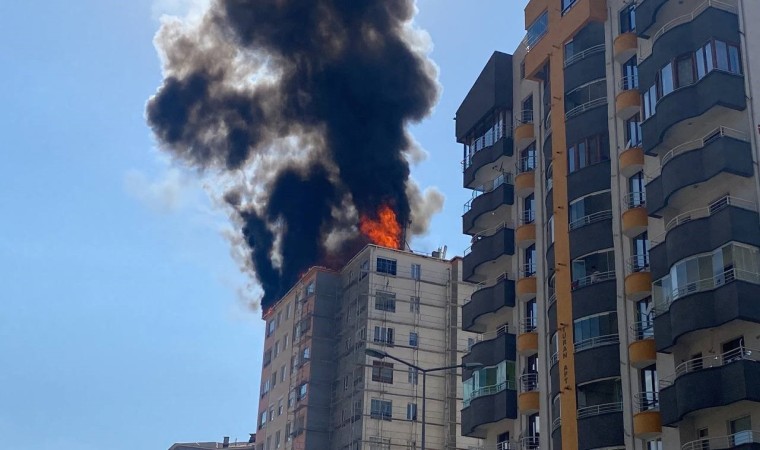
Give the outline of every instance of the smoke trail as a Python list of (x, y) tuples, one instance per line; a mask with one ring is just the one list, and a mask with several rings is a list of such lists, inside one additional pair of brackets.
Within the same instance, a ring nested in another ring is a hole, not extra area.
[[(147, 120), (163, 148), (187, 164), (218, 176), (242, 172), (250, 175), (255, 185), (251, 195), (242, 195), (237, 191), (226, 198), (236, 209), (251, 256), (255, 273), (264, 290), (264, 308), (291, 287), (301, 273), (313, 264), (339, 263), (343, 256), (367, 241), (355, 231), (359, 216), (375, 217), (381, 204), (392, 207), (402, 228), (412, 216), (424, 225), (439, 207), (416, 209), (413, 216), (408, 192), (420, 192), (410, 181), (407, 158), (414, 145), (406, 133), (406, 126), (425, 117), (437, 99), (436, 69), (414, 42), (419, 38), (410, 25), (415, 11), (413, 0), (215, 0), (201, 20), (193, 26), (176, 20), (164, 23), (155, 40), (164, 60), (165, 81), (147, 105)], [(411, 196), (413, 201), (425, 201), (419, 194)], [(327, 244), (341, 236), (338, 244)], [(414, 232), (425, 232), (418, 225)]]

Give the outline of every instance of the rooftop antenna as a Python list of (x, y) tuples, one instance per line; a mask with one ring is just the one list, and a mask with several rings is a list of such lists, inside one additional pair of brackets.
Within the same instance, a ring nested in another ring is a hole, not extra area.
[(443, 248), (441, 255), (441, 259), (446, 259), (447, 247), (447, 245), (444, 245)]

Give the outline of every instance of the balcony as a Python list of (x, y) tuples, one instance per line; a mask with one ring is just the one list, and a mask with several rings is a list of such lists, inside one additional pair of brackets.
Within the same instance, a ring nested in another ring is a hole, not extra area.
[(523, 356), (535, 355), (538, 351), (538, 344), (537, 321), (536, 317), (529, 317), (522, 320), (520, 324), (520, 333), (517, 338), (517, 352)]
[(520, 376), (519, 383), (518, 408), (521, 414), (526, 415), (530, 415), (539, 412), (538, 373), (527, 373)]
[[(597, 79), (605, 78), (606, 74), (605, 53), (605, 46), (602, 39), (600, 44), (594, 45), (565, 57), (564, 64), (564, 69), (565, 91), (571, 91), (578, 87)], [(580, 38), (579, 42), (585, 42), (590, 45), (589, 39)]]
[(625, 292), (628, 299), (634, 302), (638, 301), (651, 294), (652, 277), (649, 266), (649, 256), (646, 254), (638, 255), (634, 254), (627, 259), (626, 264)]
[(520, 268), (520, 276), (517, 281), (516, 288), (516, 292), (518, 300), (528, 300), (536, 296), (537, 291), (536, 268), (536, 263), (529, 263), (527, 264), (522, 264)]
[(637, 143), (630, 143), (628, 147), (622, 149), (619, 155), (619, 167), (621, 174), (627, 178), (644, 169), (645, 162), (644, 153), (640, 142)]
[(616, 62), (621, 64), (628, 60), (636, 54), (638, 50), (638, 38), (635, 32), (630, 32), (626, 33), (622, 33), (615, 38), (613, 44), (613, 56)]
[(717, 450), (731, 449), (740, 450), (760, 450), (760, 431), (754, 430), (746, 430), (730, 435), (718, 437), (700, 439), (688, 442), (681, 447), (681, 450), (706, 450), (704, 449)]
[(512, 175), (508, 173), (502, 173), (500, 176), (473, 191), (473, 197), (464, 205), (463, 224), (463, 230), (465, 234), (477, 235), (500, 224), (508, 214), (509, 207), (514, 204), (514, 189)]
[(623, 120), (629, 119), (639, 112), (641, 108), (641, 95), (639, 90), (638, 77), (636, 76), (626, 76), (621, 78), (618, 84), (619, 92), (616, 97), (615, 103), (616, 107), (616, 113), (619, 118)]
[(507, 383), (501, 383), (500, 385), (484, 388), (461, 410), (461, 434), (468, 437), (485, 438), (487, 434), (487, 425), (505, 420), (514, 420), (518, 418), (517, 407), (517, 393), (514, 386)]
[(477, 341), (463, 358), (463, 363), (472, 362), (477, 362), (487, 366), (494, 366), (505, 360), (514, 361), (516, 357), (516, 338), (512, 331), (505, 325), (493, 331), (481, 334), (476, 337)]
[(648, 216), (646, 206), (646, 192), (629, 192), (624, 199), (624, 211), (621, 218), (622, 228), (623, 234), (630, 238), (637, 236), (647, 230), (648, 222)]
[(742, 401), (760, 402), (760, 385), (757, 381), (760, 377), (760, 351), (740, 347), (722, 354), (711, 355), (686, 361), (677, 366), (674, 374), (661, 379), (660, 402), (663, 425), (674, 426), (689, 415), (701, 410), (726, 406)]
[[(712, 70), (696, 83), (688, 86), (677, 89), (658, 100), (656, 113), (650, 117), (641, 124), (643, 139), (644, 151), (650, 154), (654, 154), (656, 148), (662, 144), (669, 130), (682, 122), (692, 119), (690, 130), (707, 128), (709, 123), (694, 118), (704, 115), (713, 108), (721, 108), (725, 110), (742, 111), (746, 109), (746, 101), (743, 76), (719, 70)], [(684, 129), (683, 134), (689, 131)]]
[(511, 308), (515, 307), (515, 282), (509, 278), (508, 274), (505, 273), (496, 278), (496, 283), (488, 287), (483, 283), (479, 284), (476, 291), (471, 295), (471, 300), (462, 307), (462, 325), (464, 330), (474, 332), (484, 332), (491, 323), (505, 323), (509, 321)]
[(639, 369), (646, 367), (656, 362), (656, 350), (655, 346), (653, 321), (649, 320), (644, 322), (637, 322), (632, 325), (629, 330), (630, 336), (630, 341), (628, 349), (629, 353), (629, 362), (632, 367)]
[(662, 428), (661, 415), (659, 409), (659, 392), (639, 392), (634, 397), (634, 407), (633, 425), (635, 438), (647, 440), (653, 439), (659, 436), (662, 432)]
[(490, 279), (495, 279), (502, 273), (508, 261), (514, 254), (514, 231), (508, 223), (502, 223), (496, 227), (473, 237), (474, 243), (465, 252), (463, 263), (463, 278), (468, 282), (476, 283)]
[(590, 275), (577, 280), (572, 283), (573, 318), (576, 319), (603, 312), (609, 311), (613, 311), (617, 309), (617, 301), (616, 274), (615, 269)]
[(760, 324), (760, 306), (757, 301), (760, 296), (760, 274), (742, 273), (732, 269), (712, 279), (704, 280), (674, 292), (675, 299), (670, 302), (655, 304), (655, 339), (657, 351), (666, 351), (676, 344), (682, 336), (701, 330), (708, 330), (736, 320), (743, 320)]
[(536, 159), (536, 155), (529, 155), (520, 159), (517, 165), (517, 175), (515, 178), (515, 186), (518, 197), (524, 198), (534, 192), (535, 177)]
[(664, 233), (650, 239), (650, 262), (652, 270), (652, 277), (656, 280), (665, 276), (674, 264), (688, 257), (702, 253), (709, 252), (731, 241), (740, 242), (760, 247), (760, 219), (754, 202), (730, 196), (726, 196), (715, 201), (707, 206), (679, 214), (666, 223)]
[(721, 174), (728, 174), (740, 177), (753, 177), (751, 146), (748, 137), (745, 133), (725, 127), (719, 127), (699, 139), (679, 145), (663, 155), (661, 162), (661, 172), (650, 182), (646, 186), (648, 208), (652, 216), (673, 204), (677, 205), (686, 201), (680, 194), (681, 190), (704, 183)]
[(516, 230), (516, 239), (518, 247), (522, 249), (526, 248), (535, 243), (536, 239), (535, 210), (527, 210), (523, 211), (519, 219), (519, 225)]
[(499, 175), (494, 173), (493, 166), (500, 167), (499, 162), (513, 155), (513, 148), (512, 127), (505, 127), (503, 136), (491, 145), (485, 146), (476, 150), (472, 156), (462, 162), (463, 172), (464, 188), (471, 188), (483, 184), (489, 179)]
[(611, 403), (580, 408), (577, 410), (578, 428), (578, 450), (586, 450), (622, 446), (624, 443), (623, 416), (622, 410), (623, 406), (622, 402)]
[(586, 215), (569, 223), (571, 254), (571, 258), (574, 259), (601, 249), (612, 247), (612, 210), (603, 210)]
[(583, 342), (583, 349), (579, 351), (576, 346), (575, 357), (576, 384), (581, 384), (606, 378), (616, 377), (620, 376), (620, 351), (617, 339), (610, 336), (597, 338), (597, 345), (591, 345)]
[(518, 112), (515, 120), (514, 137), (519, 148), (524, 148), (527, 143), (529, 143), (535, 139), (534, 114), (533, 110), (524, 110)]

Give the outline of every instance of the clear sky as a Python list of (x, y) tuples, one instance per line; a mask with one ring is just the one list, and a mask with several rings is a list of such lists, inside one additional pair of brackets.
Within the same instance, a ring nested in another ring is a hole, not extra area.
[[(3, 162), (0, 168), (0, 432), (3, 448), (25, 448), (31, 443), (35, 450), (130, 450), (167, 449), (175, 441), (219, 440), (225, 435), (244, 440), (255, 428), (263, 329), (259, 313), (247, 310), (237, 294), (248, 282), (238, 271), (223, 234), (229, 226), (224, 215), (214, 209), (194, 175), (171, 165), (156, 147), (144, 120), (144, 104), (161, 82), (160, 64), (152, 42), (162, 13), (185, 14), (198, 0), (4, 0), (0, 2), (0, 124)], [(461, 148), (454, 140), (454, 113), (493, 50), (512, 51), (524, 34), (522, 15), (525, 0), (418, 0), (418, 25), (430, 33), (434, 46), (431, 56), (439, 66), (443, 94), (433, 116), (411, 130), (430, 156), (411, 171), (422, 187), (437, 186), (447, 197), (443, 212), (434, 219), (430, 235), (411, 243), (414, 248), (425, 252), (447, 243), (450, 256), (461, 254), (468, 242), (461, 234), (461, 209), (469, 194), (461, 186)]]

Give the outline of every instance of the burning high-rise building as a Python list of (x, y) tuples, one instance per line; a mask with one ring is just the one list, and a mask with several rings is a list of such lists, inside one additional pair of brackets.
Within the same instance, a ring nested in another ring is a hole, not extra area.
[(147, 119), (162, 147), (177, 159), (215, 179), (232, 209), (244, 243), (250, 251), (250, 266), (263, 289), (263, 306), (268, 306), (288, 290), (303, 272), (315, 264), (337, 267), (369, 242), (396, 248), (402, 247), (407, 224), (413, 219), (411, 234), (424, 232), (428, 215), (439, 202), (439, 195), (425, 196), (409, 178), (409, 152), (415, 149), (405, 127), (427, 116), (438, 95), (435, 68), (425, 55), (411, 21), (415, 12), (413, 0), (370, 2), (270, 0), (213, 0), (206, 14), (194, 24), (168, 20), (155, 39), (164, 59), (164, 83), (147, 105)]

